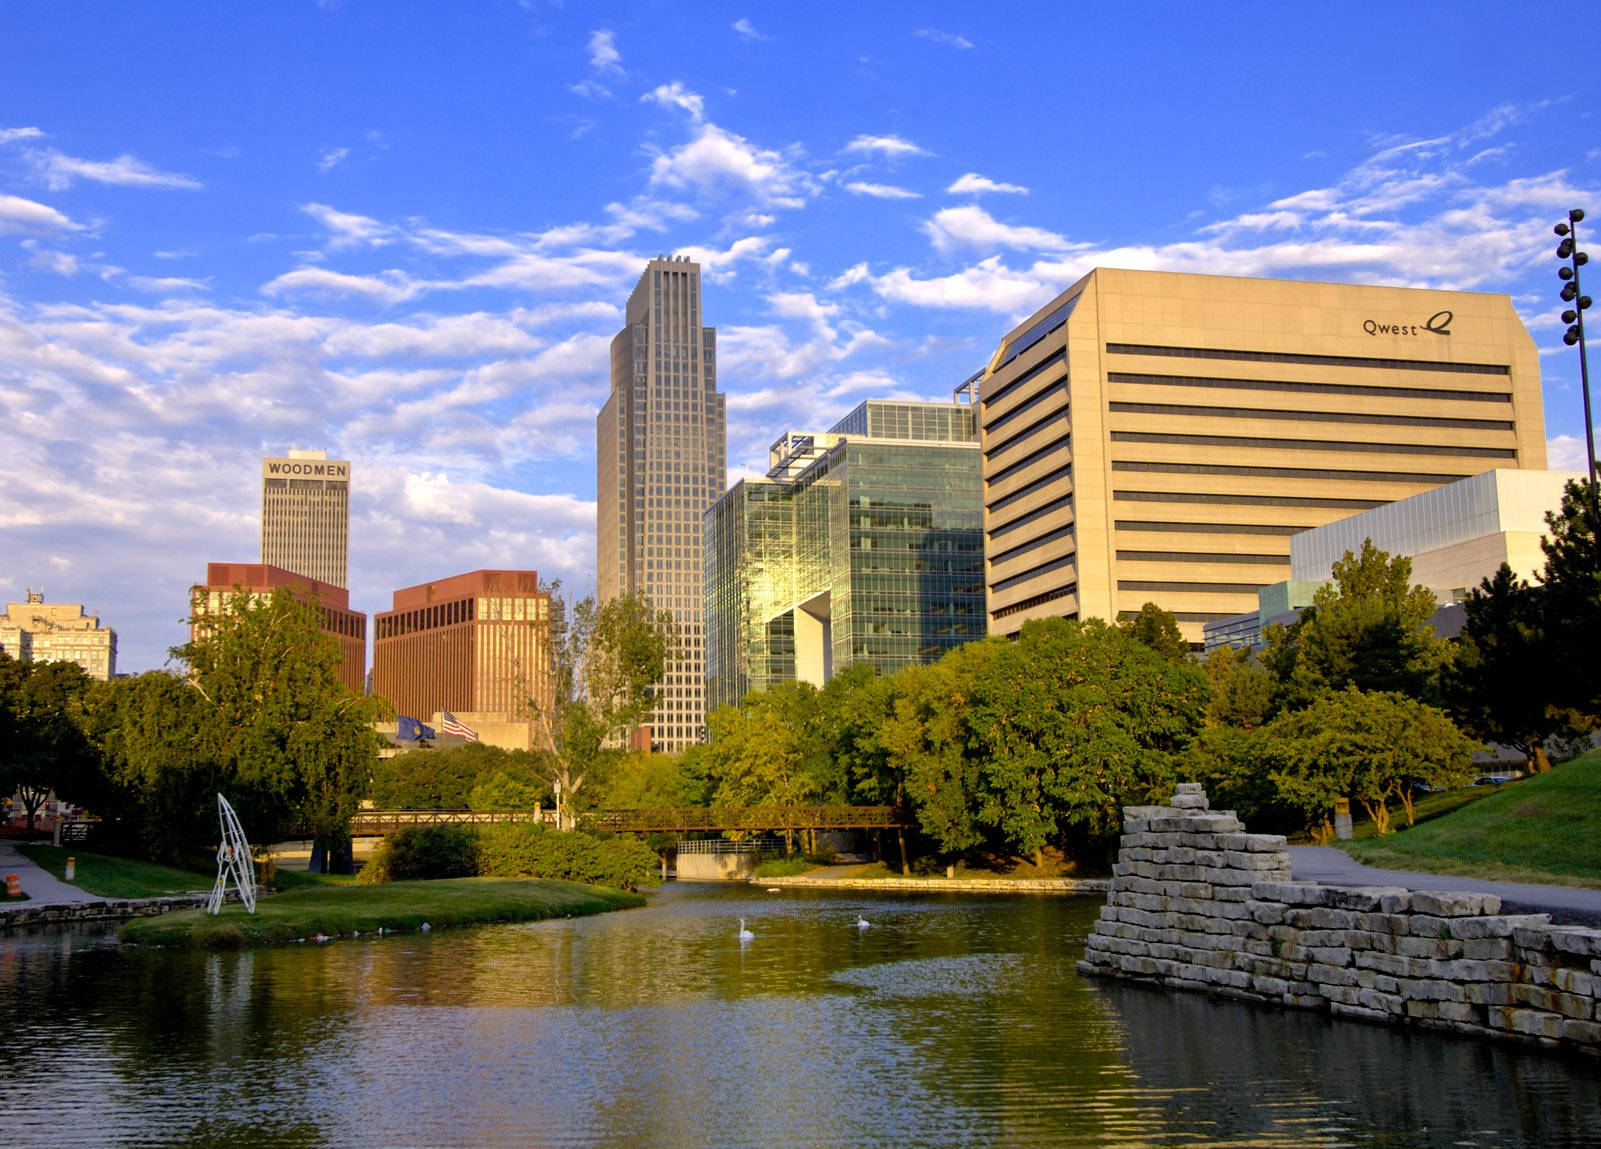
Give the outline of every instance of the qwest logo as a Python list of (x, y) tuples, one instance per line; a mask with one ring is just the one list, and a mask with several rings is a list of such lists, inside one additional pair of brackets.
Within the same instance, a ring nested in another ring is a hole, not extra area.
[(1448, 310), (1443, 310), (1434, 314), (1421, 324), (1389, 323), (1368, 319), (1363, 324), (1363, 330), (1371, 336), (1384, 335), (1407, 335), (1416, 336), (1423, 332), (1449, 336), (1454, 314)]

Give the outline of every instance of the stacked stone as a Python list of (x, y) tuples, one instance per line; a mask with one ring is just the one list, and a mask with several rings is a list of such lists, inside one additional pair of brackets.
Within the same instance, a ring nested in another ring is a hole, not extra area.
[(1197, 783), (1180, 783), (1169, 807), (1124, 807), (1124, 832), (1108, 900), (1087, 943), (1086, 959), (1079, 967), (1086, 972), (1154, 980), (1179, 988), (1250, 991), (1251, 975), (1236, 964), (1242, 938), (1255, 926), (1248, 904), (1255, 882), (1289, 880), (1291, 867), (1284, 836), (1247, 833), (1234, 812), (1210, 812), (1204, 789)]
[(1501, 915), (1499, 898), (1481, 894), (1329, 886), (1291, 881), (1288, 849), (1282, 836), (1245, 834), (1232, 813), (1209, 813), (1199, 785), (1181, 785), (1170, 807), (1125, 807), (1125, 831), (1107, 905), (1086, 946), (1084, 973), (1132, 978), (1365, 1019), (1409, 1024), (1601, 1052), (1601, 930), (1550, 926), (1549, 915)]

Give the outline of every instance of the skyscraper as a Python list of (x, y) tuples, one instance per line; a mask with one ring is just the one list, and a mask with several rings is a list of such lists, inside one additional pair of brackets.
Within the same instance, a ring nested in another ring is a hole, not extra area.
[(702, 515), (723, 488), (726, 471), (725, 397), (716, 390), (715, 329), (701, 326), (700, 267), (683, 256), (651, 260), (629, 299), (623, 327), (611, 347), (611, 392), (597, 419), (598, 595), (601, 603), (623, 594), (636, 594), (673, 614), (682, 631), (682, 657), (669, 667), (650, 731), (651, 748), (669, 750), (700, 742), (704, 725), (702, 590)]
[(349, 462), (328, 459), (324, 450), (291, 450), (287, 458), (265, 458), (262, 467), (261, 562), (341, 588), (348, 586)]

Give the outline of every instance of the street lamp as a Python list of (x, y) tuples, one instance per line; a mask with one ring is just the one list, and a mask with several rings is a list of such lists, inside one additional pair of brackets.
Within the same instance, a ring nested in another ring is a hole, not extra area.
[(1596, 457), (1582, 312), (1591, 306), (1592, 300), (1580, 292), (1579, 268), (1588, 263), (1587, 253), (1577, 250), (1577, 225), (1586, 216), (1582, 209), (1574, 208), (1568, 214), (1568, 222), (1556, 224), (1554, 231), (1562, 239), (1556, 251), (1559, 259), (1568, 260), (1567, 264), (1559, 268), (1558, 275), (1564, 281), (1560, 294), (1561, 300), (1575, 305), (1561, 314), (1562, 321), (1570, 325), (1564, 336), (1564, 343), (1570, 346), (1579, 345), (1585, 438), (1588, 454), (1589, 497), (1592, 529), (1596, 534), (1597, 550), (1601, 553), (1601, 507), (1598, 502)]

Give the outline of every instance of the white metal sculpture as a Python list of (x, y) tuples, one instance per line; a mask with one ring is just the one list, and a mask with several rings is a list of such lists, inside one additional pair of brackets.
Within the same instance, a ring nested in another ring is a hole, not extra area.
[(218, 915), (224, 902), (230, 875), (247, 912), (254, 913), (256, 890), (254, 866), (250, 848), (235, 812), (224, 796), (218, 793), (218, 806), (221, 834), (217, 857), (218, 869), (216, 881), (208, 899), (206, 909), (209, 914)]

